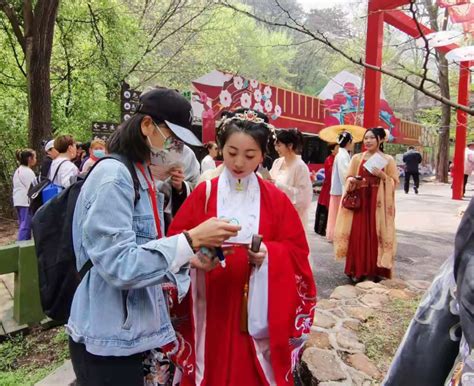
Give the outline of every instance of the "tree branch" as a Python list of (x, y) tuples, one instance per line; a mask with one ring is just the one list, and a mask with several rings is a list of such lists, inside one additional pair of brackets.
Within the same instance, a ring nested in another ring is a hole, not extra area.
[(415, 0), (411, 0), (410, 5), (410, 10), (412, 17), (415, 22), (418, 32), (423, 40), (424, 42), (425, 54), (423, 63), (422, 67), (423, 69), (423, 73), (422, 78), (420, 84), (420, 88), (423, 88), (425, 82), (427, 78), (428, 70), (428, 64), (430, 53), (430, 49), (429, 42), (424, 33), (417, 18), (416, 8)]
[(11, 25), (18, 42), (22, 48), (23, 52), (26, 53), (26, 47), (25, 38), (20, 26), (20, 23), (17, 15), (15, 12), (6, 0), (0, 0), (0, 8), (5, 14), (10, 22)]
[[(141, 56), (131, 67), (124, 75), (122, 79), (126, 79), (129, 75), (135, 71), (138, 66), (148, 54), (149, 54), (161, 44), (172, 36), (178, 32), (182, 30), (193, 21), (203, 14), (207, 9), (203, 7), (194, 15), (186, 21), (157, 41), (153, 43), (153, 39), (156, 37), (159, 30), (155, 31), (156, 32), (149, 41), (147, 46), (145, 50)], [(165, 19), (168, 20), (173, 16), (171, 15)]]
[[(382, 67), (375, 66), (365, 62), (361, 57), (357, 58), (353, 57), (335, 45), (321, 32), (316, 30), (317, 35), (312, 31), (309, 30), (305, 25), (298, 22), (290, 15), (288, 11), (285, 12), (294, 25), (289, 24), (286, 22), (278, 22), (270, 21), (264, 18), (255, 15), (248, 11), (241, 9), (225, 0), (220, 0), (220, 4), (235, 11), (268, 25), (286, 28), (306, 35), (311, 37), (315, 40), (324, 44), (351, 62), (372, 70), (378, 71), (393, 78), (398, 80), (432, 98), (448, 106), (464, 111), (470, 115), (474, 115), (474, 110), (468, 106), (461, 105), (451, 100), (424, 88), (405, 77), (399, 75)], [(275, 0), (276, 4), (281, 8), (279, 1)]]
[(21, 64), (20, 61), (15, 45), (15, 43), (9, 31), (7, 26), (3, 20), (2, 19), (2, 24), (3, 28), (6, 33), (11, 49), (12, 49), (14, 58), (17, 65), (20, 70), (24, 76), (25, 77), (27, 76), (25, 71), (23, 67), (24, 59), (23, 60)]

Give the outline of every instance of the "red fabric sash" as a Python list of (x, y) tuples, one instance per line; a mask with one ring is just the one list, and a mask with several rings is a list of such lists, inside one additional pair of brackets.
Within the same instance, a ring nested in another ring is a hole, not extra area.
[(160, 239), (162, 236), (158, 209), (156, 192), (154, 180), (152, 175), (150, 172), (151, 182), (148, 178), (144, 168), (142, 164), (136, 163), (137, 167), (143, 176), (147, 184), (148, 188), (148, 193), (150, 201), (152, 205), (153, 213), (156, 227), (158, 236), (157, 238)]

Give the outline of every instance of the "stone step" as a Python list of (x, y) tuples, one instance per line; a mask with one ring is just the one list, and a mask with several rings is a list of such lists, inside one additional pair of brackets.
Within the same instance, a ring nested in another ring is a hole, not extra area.
[(50, 374), (45, 378), (39, 382), (34, 385), (36, 386), (74, 386), (76, 383), (76, 377), (70, 360), (66, 360), (63, 365)]

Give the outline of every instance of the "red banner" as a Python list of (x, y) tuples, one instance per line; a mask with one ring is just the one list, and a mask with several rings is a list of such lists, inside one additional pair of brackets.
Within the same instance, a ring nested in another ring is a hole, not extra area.
[(448, 7), (465, 4), (471, 4), (471, 0), (437, 0), (437, 3), (439, 7), (443, 8)]
[(450, 17), (453, 23), (462, 23), (467, 22), (474, 21), (474, 5), (468, 4), (463, 4), (465, 5), (461, 5), (453, 6), (449, 7), (448, 10)]

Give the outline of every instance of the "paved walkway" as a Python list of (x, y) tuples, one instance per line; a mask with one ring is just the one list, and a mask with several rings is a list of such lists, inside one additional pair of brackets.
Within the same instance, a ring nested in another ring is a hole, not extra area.
[[(407, 196), (401, 189), (396, 192), (397, 208), (396, 223), (398, 242), (398, 248), (395, 266), (394, 276), (407, 280), (415, 279), (431, 281), (441, 264), (453, 252), (454, 236), (461, 217), (459, 215), (460, 208), (467, 206), (470, 197), (460, 201), (451, 200), (451, 191), (449, 185), (443, 184), (429, 183), (421, 186), (419, 196), (411, 192)], [(332, 245), (314, 232), (314, 216), (316, 204), (314, 201), (311, 210), (310, 223), (307, 228), (318, 289), (319, 298), (328, 298), (334, 288), (349, 283), (348, 279), (344, 274), (344, 262), (336, 262), (333, 257)], [(474, 193), (468, 189), (467, 195), (470, 196)]]

